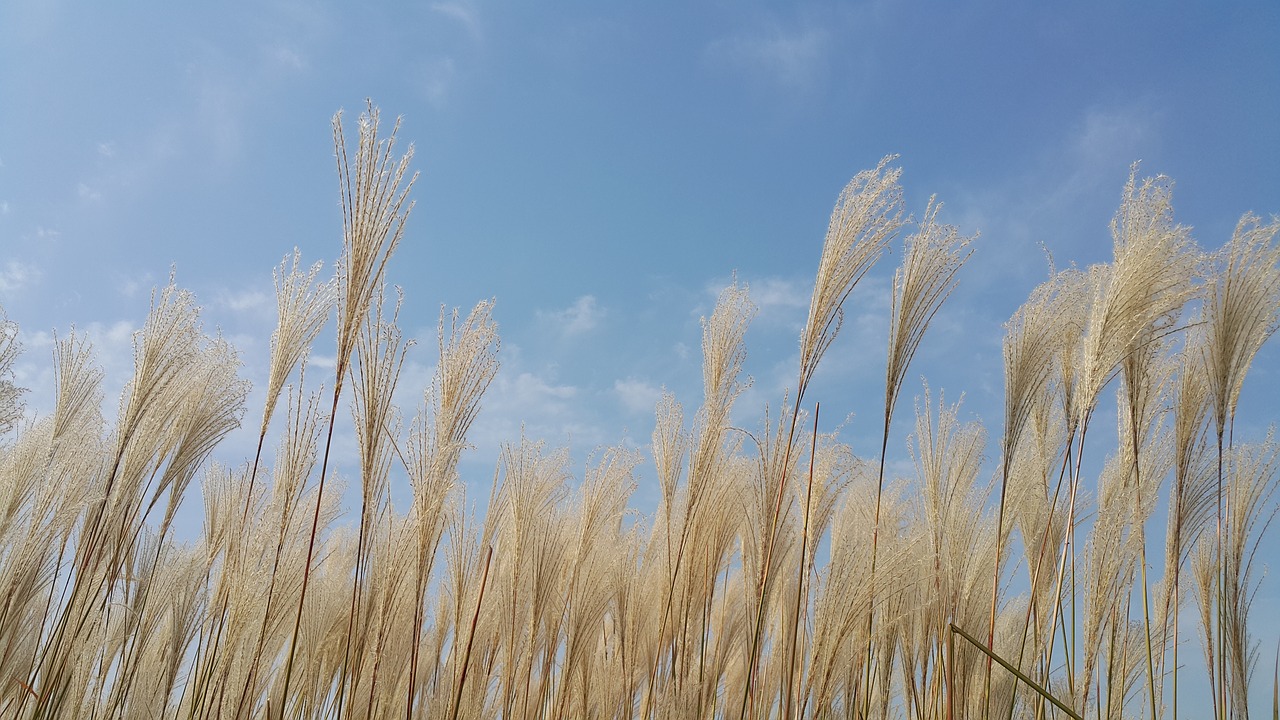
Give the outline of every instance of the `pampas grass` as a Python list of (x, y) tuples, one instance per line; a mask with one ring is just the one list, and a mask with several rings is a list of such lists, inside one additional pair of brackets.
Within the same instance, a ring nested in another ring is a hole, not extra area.
[[(333, 120), (344, 228), (342, 258), (332, 278), (294, 252), (275, 269), (277, 312), (254, 458), (230, 466), (211, 461), (219, 442), (243, 420), (248, 389), (231, 343), (203, 331), (195, 297), (172, 282), (157, 291), (135, 343), (135, 370), (110, 424), (100, 412), (102, 376), (85, 335), (73, 332), (52, 345), (56, 396), (48, 417), (27, 417), (12, 373), (21, 348), (15, 323), (0, 320), (0, 718), (186, 718), (916, 718), (1177, 717), (1181, 695), (1179, 646), (1195, 633), (1201, 637), (1216, 718), (1245, 717), (1258, 650), (1251, 615), (1259, 586), (1258, 545), (1274, 514), (1280, 462), (1275, 439), (1236, 442), (1232, 430), (1246, 374), (1280, 313), (1279, 224), (1246, 215), (1225, 248), (1206, 256), (1173, 217), (1171, 181), (1129, 175), (1112, 226), (1113, 262), (1086, 268), (1052, 269), (1005, 326), (1003, 426), (988, 447), (986, 428), (926, 386), (916, 404), (906, 478), (889, 474), (889, 433), (913, 360), (971, 257), (974, 240), (940, 221), (941, 204), (931, 199), (918, 222), (904, 217), (901, 172), (887, 159), (855, 177), (839, 196), (820, 252), (808, 316), (800, 332), (795, 385), (765, 408), (740, 408), (754, 307), (750, 286), (734, 280), (703, 324), (703, 398), (692, 413), (669, 391), (656, 403), (648, 448), (598, 448), (578, 480), (570, 454), (523, 434), (502, 446), (487, 504), (471, 504), (461, 462), (501, 357), (493, 300), (440, 314), (435, 373), (411, 421), (394, 402), (412, 343), (397, 326), (402, 291), (387, 292), (384, 275), (412, 207), (411, 151), (399, 156), (370, 104), (350, 156), (340, 115)], [(859, 284), (901, 231), (906, 237), (902, 265), (893, 275), (883, 406), (870, 409), (882, 432), (880, 454), (862, 458), (823, 423), (842, 398), (813, 398), (814, 379)], [(332, 438), (348, 383), (360, 509), (344, 526)], [(336, 306), (336, 371), (320, 387), (306, 360)], [(174, 536), (181, 504), (200, 489), (204, 525), (195, 539)], [(661, 501), (652, 517), (627, 509), (641, 476), (653, 474)], [(391, 501), (391, 485), (406, 479), (411, 495), (403, 508)], [(1194, 631), (1181, 609), (1189, 592), (1198, 603)], [(1095, 421), (1114, 410), (1114, 437)], [(1167, 515), (1163, 539), (1152, 518)], [(759, 420), (731, 424), (753, 409)]]

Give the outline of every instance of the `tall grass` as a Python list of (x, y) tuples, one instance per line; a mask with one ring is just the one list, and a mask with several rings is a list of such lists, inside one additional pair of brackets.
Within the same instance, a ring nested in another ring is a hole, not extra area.
[[(332, 279), (293, 252), (276, 271), (278, 313), (255, 457), (228, 468), (210, 455), (250, 408), (235, 349), (203, 330), (194, 296), (170, 283), (154, 293), (149, 318), (135, 338), (135, 372), (110, 423), (101, 414), (102, 379), (87, 338), (74, 333), (54, 343), (56, 396), (51, 414), (30, 418), (11, 379), (21, 341), (13, 322), (0, 322), (0, 718), (917, 718), (1176, 717), (1185, 686), (1180, 647), (1199, 632), (1217, 719), (1248, 717), (1249, 685), (1259, 652), (1250, 627), (1259, 540), (1274, 514), (1280, 444), (1236, 442), (1232, 428), (1246, 372), (1280, 314), (1279, 224), (1247, 216), (1222, 250), (1206, 255), (1173, 219), (1170, 181), (1129, 177), (1113, 224), (1114, 261), (1083, 269), (1053, 270), (1005, 326), (1005, 406), (989, 477), (987, 430), (927, 388), (915, 405), (911, 477), (888, 476), (889, 434), (911, 361), (969, 260), (973, 239), (938, 221), (940, 204), (930, 201), (919, 220), (906, 216), (893, 158), (857, 175), (839, 196), (821, 252), (793, 389), (749, 427), (734, 427), (754, 306), (748, 286), (733, 282), (703, 324), (704, 393), (691, 417), (673, 394), (658, 401), (649, 453), (602, 447), (576, 480), (567, 453), (522, 435), (501, 448), (488, 503), (478, 519), (465, 497), (459, 462), (501, 358), (492, 302), (440, 315), (436, 374), (410, 419), (392, 401), (409, 344), (396, 323), (401, 296), (388, 297), (383, 280), (411, 210), (410, 153), (398, 158), (371, 105), (349, 152), (340, 116), (333, 120), (344, 221), (343, 259)], [(811, 385), (860, 282), (901, 233), (907, 237), (892, 296), (879, 455), (863, 459), (824, 426)], [(348, 527), (334, 486), (332, 432), (346, 396), (355, 433), (360, 505)], [(336, 305), (335, 373), (318, 381), (306, 358)], [(205, 524), (196, 540), (176, 539), (173, 519), (198, 478)], [(652, 462), (661, 502), (649, 518), (627, 510), (642, 464)], [(405, 477), (413, 494), (403, 509), (390, 501), (393, 478)], [(1152, 518), (1168, 516), (1163, 541)]]

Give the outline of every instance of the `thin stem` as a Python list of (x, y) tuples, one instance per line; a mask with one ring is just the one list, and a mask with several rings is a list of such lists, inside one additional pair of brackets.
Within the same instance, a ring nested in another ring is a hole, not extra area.
[(318, 486), (316, 502), (309, 538), (307, 555), (303, 570), (303, 576), (298, 605), (281, 693), (280, 717), (283, 718), (288, 696), (288, 691), (296, 655), (301, 620), (311, 571), (318, 525), (323, 499), (323, 493), (333, 436), (336, 414), (346, 368), (340, 364), (337, 370), (331, 411), (329, 417), (329, 424)]
[(460, 708), (461, 700), (469, 666), (469, 659), (472, 651), (474, 639), (486, 586), (493, 550), (492, 543), (487, 548), (486, 557), (475, 609), (468, 633), (467, 645), (462, 660), (462, 667), (458, 684), (454, 697), (453, 710), (451, 716), (453, 720), (457, 720)]
[(872, 602), (869, 604), (866, 635), (867, 643), (864, 696), (864, 717), (870, 714), (873, 655), (873, 632), (875, 597), (876, 592), (875, 579), (877, 565), (878, 545), (887, 445), (892, 414), (892, 407), (887, 404), (885, 412), (878, 475), (876, 503), (873, 524), (872, 550), (868, 583), (871, 589)]
[(804, 591), (804, 585), (807, 575), (808, 534), (812, 495), (820, 403), (815, 404), (805, 503), (801, 539), (801, 548), (798, 572), (795, 609), (793, 624), (794, 631), (787, 676), (787, 685), (783, 708), (783, 719), (788, 717), (792, 701), (793, 687), (798, 647), (801, 639), (801, 610), (802, 600), (807, 607), (807, 595)]

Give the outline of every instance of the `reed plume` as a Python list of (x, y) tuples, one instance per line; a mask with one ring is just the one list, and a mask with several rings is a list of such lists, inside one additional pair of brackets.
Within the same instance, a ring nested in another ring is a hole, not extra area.
[(22, 416), (24, 407), (21, 401), (24, 390), (13, 383), (12, 378), (14, 364), (21, 353), (21, 345), (17, 339), (17, 324), (8, 320), (7, 316), (0, 314), (0, 436), (9, 433)]
[(387, 138), (379, 139), (380, 112), (369, 101), (366, 113), (361, 115), (354, 166), (350, 161), (340, 111), (333, 119), (334, 142), (343, 215), (343, 252), (338, 274), (337, 348), (332, 406), (329, 416), (329, 431), (321, 464), (317, 497), (294, 630), (284, 677), (282, 695), (287, 697), (314, 551), (332, 440), (334, 418), (352, 354), (357, 344), (377, 288), (381, 287), (388, 259), (403, 237), (405, 224), (414, 204), (407, 199), (418, 174), (405, 178), (413, 153), (413, 146), (397, 160), (392, 159), (399, 120)]

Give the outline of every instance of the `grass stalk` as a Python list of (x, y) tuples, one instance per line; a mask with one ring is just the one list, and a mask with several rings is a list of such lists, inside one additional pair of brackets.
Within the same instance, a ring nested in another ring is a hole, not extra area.
[(468, 630), (466, 648), (461, 659), (462, 666), (458, 683), (453, 699), (451, 716), (452, 720), (457, 720), (467, 677), (473, 645), (487, 583), (493, 551), (493, 547), (491, 543), (487, 548), (485, 560), (475, 608)]

